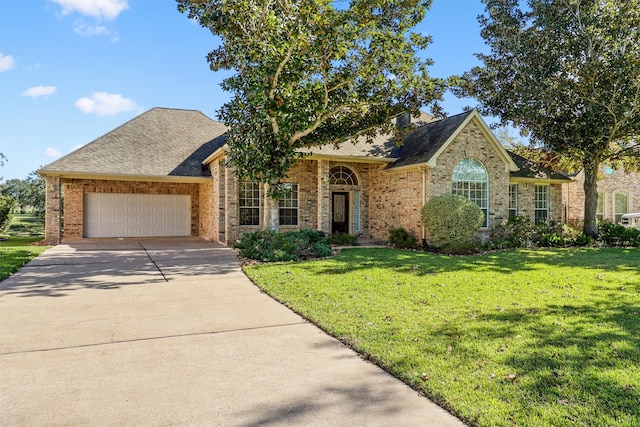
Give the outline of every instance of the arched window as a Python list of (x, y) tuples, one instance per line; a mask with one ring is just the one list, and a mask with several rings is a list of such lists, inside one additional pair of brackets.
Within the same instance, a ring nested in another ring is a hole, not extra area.
[(458, 163), (453, 170), (452, 179), (452, 193), (460, 195), (477, 204), (483, 212), (485, 217), (483, 227), (488, 227), (488, 208), (489, 204), (488, 181), (488, 175), (482, 163), (475, 159), (471, 158), (465, 158)]
[(358, 185), (358, 181), (357, 177), (353, 171), (349, 168), (344, 166), (336, 166), (330, 169), (330, 184), (341, 185)]

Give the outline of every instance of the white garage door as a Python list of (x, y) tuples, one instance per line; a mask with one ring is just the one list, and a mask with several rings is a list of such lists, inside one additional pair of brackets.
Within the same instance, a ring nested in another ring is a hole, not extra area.
[(191, 227), (190, 220), (190, 195), (129, 194), (107, 193), (84, 193), (84, 237), (143, 237), (166, 236), (189, 236)]

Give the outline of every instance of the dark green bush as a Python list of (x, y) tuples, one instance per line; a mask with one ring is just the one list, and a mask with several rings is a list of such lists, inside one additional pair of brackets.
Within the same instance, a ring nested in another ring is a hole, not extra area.
[(506, 221), (492, 229), (491, 238), (489, 244), (490, 247), (499, 249), (512, 248), (555, 247), (562, 247), (570, 245), (586, 245), (591, 243), (587, 236), (581, 236), (572, 228), (568, 226), (552, 220), (544, 220), (535, 225), (529, 218), (520, 216), (511, 217)]
[(327, 239), (328, 243), (332, 245), (347, 246), (358, 246), (358, 238), (356, 235), (345, 233), (334, 233), (329, 235)]
[(484, 214), (480, 208), (473, 202), (460, 195), (447, 194), (433, 197), (426, 203), (422, 209), (421, 214), (422, 221), (429, 233), (429, 236), (432, 244), (438, 247), (446, 246), (452, 244), (472, 243), (475, 236), (484, 222)]
[(393, 246), (397, 248), (404, 249), (412, 249), (416, 247), (418, 242), (416, 238), (409, 234), (407, 230), (403, 228), (394, 228), (389, 231), (389, 243)]
[(281, 233), (269, 230), (260, 230), (253, 232), (243, 234), (242, 238), (234, 244), (234, 248), (239, 249), (239, 253), (241, 257), (267, 262), (286, 261), (292, 261), (330, 256), (331, 248), (328, 243), (323, 232), (310, 229), (303, 229), (295, 231), (289, 231)]
[(599, 240), (608, 246), (635, 247), (640, 247), (640, 230), (638, 229), (628, 227), (624, 227), (618, 224), (614, 224), (609, 222), (598, 222), (599, 234)]

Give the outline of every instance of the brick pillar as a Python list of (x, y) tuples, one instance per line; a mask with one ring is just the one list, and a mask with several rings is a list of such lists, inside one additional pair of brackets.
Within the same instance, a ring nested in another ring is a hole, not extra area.
[(61, 241), (61, 188), (60, 177), (56, 176), (45, 176), (46, 194), (45, 232), (45, 242), (49, 245), (58, 245)]
[(317, 204), (318, 204), (317, 211), (317, 226), (319, 231), (324, 231), (327, 235), (331, 233), (330, 222), (331, 215), (330, 210), (331, 202), (330, 200), (331, 196), (329, 180), (329, 172), (330, 168), (328, 160), (317, 160), (317, 169), (318, 177), (317, 181), (318, 189), (317, 193), (318, 197)]
[(233, 171), (231, 169), (227, 169), (225, 176), (225, 226), (225, 244), (228, 245), (235, 243), (239, 238), (239, 218), (238, 195), (238, 182)]

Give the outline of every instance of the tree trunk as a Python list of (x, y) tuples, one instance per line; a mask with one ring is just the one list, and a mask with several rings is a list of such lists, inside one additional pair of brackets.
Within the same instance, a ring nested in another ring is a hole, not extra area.
[(273, 197), (273, 196), (270, 192), (271, 185), (278, 185), (276, 184), (265, 184), (264, 201), (264, 211), (263, 222), (265, 229), (272, 230), (278, 232), (279, 230), (279, 200)]
[(584, 234), (594, 239), (598, 238), (597, 218), (596, 220), (598, 195), (597, 188), (598, 174), (600, 163), (599, 159), (594, 156), (594, 157), (583, 159), (584, 173), (584, 192), (585, 196), (584, 215), (584, 223), (583, 230)]

